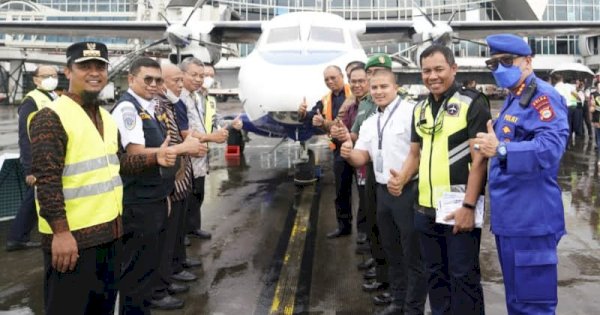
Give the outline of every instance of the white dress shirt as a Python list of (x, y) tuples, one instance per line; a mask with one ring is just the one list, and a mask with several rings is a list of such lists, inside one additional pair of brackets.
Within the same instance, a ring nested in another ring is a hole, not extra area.
[[(410, 150), (410, 134), (414, 103), (396, 97), (382, 112), (378, 109), (376, 113), (367, 118), (362, 125), (359, 132), (359, 136), (355, 145), (354, 149), (368, 151), (370, 157), (373, 162), (376, 180), (380, 184), (387, 184), (390, 177), (390, 169), (400, 170)], [(383, 130), (382, 135), (382, 148), (379, 153), (378, 119)], [(382, 172), (377, 171), (376, 161), (380, 153), (383, 161)], [(398, 108), (390, 116), (395, 104), (399, 101)], [(386, 126), (384, 125), (389, 116), (390, 117)]]
[[(125, 101), (121, 103), (113, 110), (112, 115), (116, 123), (120, 133), (121, 141), (123, 148), (126, 148), (129, 143), (144, 145), (145, 147), (145, 140), (142, 120), (135, 107), (131, 102)], [(154, 119), (154, 111), (156, 104), (154, 100), (146, 100), (136, 94), (130, 89), (126, 92), (128, 92), (136, 99), (143, 109), (147, 111), (151, 117), (151, 119)]]

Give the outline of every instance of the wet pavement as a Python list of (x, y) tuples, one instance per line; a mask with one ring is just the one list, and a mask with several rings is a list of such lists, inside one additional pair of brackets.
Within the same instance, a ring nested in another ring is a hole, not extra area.
[[(365, 257), (355, 254), (355, 235), (328, 241), (324, 235), (335, 228), (334, 190), (331, 160), (324, 139), (316, 139), (310, 144), (322, 169), (323, 176), (317, 184), (301, 187), (295, 186), (292, 179), (292, 162), (300, 152), (297, 144), (287, 142), (272, 151), (279, 140), (252, 136), (246, 147), (245, 156), (239, 160), (225, 160), (223, 146), (212, 146), (211, 172), (206, 183), (206, 195), (202, 212), (203, 228), (211, 232), (214, 238), (205, 242), (193, 239), (187, 254), (203, 260), (203, 266), (192, 270), (200, 279), (191, 285), (191, 291), (180, 296), (187, 302), (183, 310), (154, 312), (152, 314), (266, 314), (270, 313), (301, 314), (371, 314), (377, 309), (370, 301), (373, 295), (361, 292), (362, 275), (355, 268)], [(600, 314), (600, 300), (596, 297), (600, 291), (600, 227), (598, 191), (600, 185), (598, 164), (590, 141), (579, 141), (565, 154), (559, 176), (566, 206), (565, 215), (569, 234), (563, 237), (559, 246), (559, 301), (558, 314)], [(0, 314), (42, 314), (42, 256), (39, 249), (7, 253), (0, 248)], [(484, 227), (481, 249), (481, 262), (487, 314), (495, 315), (506, 314), (502, 277), (489, 224)], [(0, 153), (16, 147), (16, 119), (0, 109)], [(5, 244), (9, 221), (0, 222), (0, 245)]]

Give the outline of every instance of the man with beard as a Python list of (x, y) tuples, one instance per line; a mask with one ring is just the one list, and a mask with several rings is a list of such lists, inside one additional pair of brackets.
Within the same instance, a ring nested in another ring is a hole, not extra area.
[(42, 246), (44, 257), (44, 314), (113, 314), (120, 267), (117, 258), (117, 242), (122, 233), (121, 217), (123, 188), (119, 174), (137, 172), (154, 165), (172, 165), (176, 159), (170, 148), (164, 147), (151, 154), (131, 155), (118, 153), (118, 129), (110, 114), (99, 106), (98, 94), (107, 84), (108, 53), (105, 44), (94, 42), (80, 42), (67, 47), (67, 65), (64, 71), (69, 80), (69, 90), (54, 102), (38, 112), (32, 119), (30, 125), (32, 156), (32, 174), (36, 177), (39, 229), (42, 235)]

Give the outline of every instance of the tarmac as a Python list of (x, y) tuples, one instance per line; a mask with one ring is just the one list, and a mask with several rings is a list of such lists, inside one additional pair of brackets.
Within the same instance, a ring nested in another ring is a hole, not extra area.
[[(211, 146), (211, 170), (206, 183), (206, 195), (202, 212), (203, 229), (212, 233), (212, 239), (205, 241), (193, 239), (187, 255), (203, 260), (203, 267), (190, 270), (199, 276), (199, 280), (192, 283), (190, 292), (180, 295), (185, 301), (185, 309), (173, 311), (153, 311), (154, 314), (370, 314), (379, 309), (371, 303), (372, 294), (361, 292), (362, 276), (355, 266), (366, 258), (355, 253), (355, 232), (349, 237), (329, 240), (324, 235), (335, 228), (334, 190), (331, 157), (324, 138), (316, 138), (309, 144), (314, 150), (323, 175), (317, 183), (302, 187), (293, 183), (293, 161), (299, 156), (299, 145), (288, 141), (275, 148), (279, 140), (250, 135), (251, 141), (246, 144), (245, 154), (239, 159), (224, 159), (224, 146)], [(564, 156), (558, 179), (562, 188), (568, 234), (562, 238), (559, 247), (559, 303), (557, 314), (582, 315), (600, 314), (600, 232), (598, 191), (600, 187), (598, 162), (591, 141), (579, 140)], [(37, 249), (7, 253), (0, 247), (0, 314), (43, 314), (43, 268), (41, 251)], [(487, 219), (483, 232), (480, 258), (487, 315), (506, 314), (503, 282), (493, 238)], [(16, 152), (16, 120), (13, 110), (0, 109), (0, 152)], [(0, 225), (0, 245), (4, 246), (10, 221), (2, 221)]]

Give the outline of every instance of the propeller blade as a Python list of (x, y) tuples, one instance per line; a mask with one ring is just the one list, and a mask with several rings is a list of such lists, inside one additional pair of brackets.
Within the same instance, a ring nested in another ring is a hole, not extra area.
[(165, 16), (160, 12), (158, 13), (161, 18), (166, 22), (167, 26), (170, 26), (171, 24)]
[(450, 24), (453, 20), (455, 16), (458, 11), (453, 11), (453, 12), (447, 23), (449, 26)]
[(177, 64), (180, 64), (182, 60), (181, 59), (181, 54), (180, 47), (177, 47), (177, 62), (178, 60)]
[(167, 42), (167, 39), (160, 39), (140, 48), (125, 55), (124, 54), (125, 58), (111, 68), (111, 71), (109, 72), (108, 79), (110, 81), (118, 74), (128, 66), (132, 61), (143, 53), (148, 49), (153, 47)]
[(436, 25), (435, 23), (428, 14), (426, 14), (418, 4), (413, 0), (413, 4), (421, 13), (428, 21), (431, 25), (435, 27)]
[(185, 27), (189, 21), (190, 20), (192, 16), (199, 7), (204, 4), (207, 0), (198, 0), (195, 5), (194, 7), (183, 24)]
[(192, 39), (190, 40), (196, 41), (201, 45), (211, 46), (220, 48), (225, 49), (230, 51), (234, 51), (235, 50), (227, 46), (211, 42), (205, 41), (198, 39)]
[(482, 46), (487, 47), (488, 45), (486, 43), (477, 41), (475, 40), (467, 39), (453, 36), (453, 40), (465, 41), (469, 42)]

